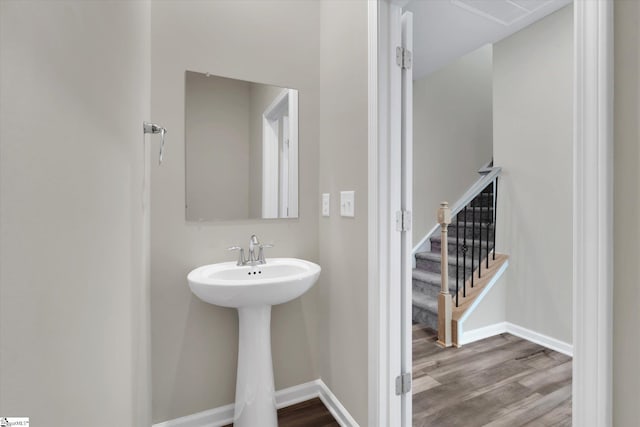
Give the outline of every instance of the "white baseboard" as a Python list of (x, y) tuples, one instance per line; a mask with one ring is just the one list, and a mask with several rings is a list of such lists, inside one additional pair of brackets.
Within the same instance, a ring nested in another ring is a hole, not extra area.
[(511, 334), (535, 343), (569, 356), (573, 357), (573, 345), (548, 336), (542, 334), (512, 323), (507, 322), (507, 332)]
[(573, 348), (572, 344), (567, 343), (509, 322), (500, 322), (494, 324), (468, 331), (463, 332), (461, 339), (461, 345), (468, 344), (483, 339), (503, 333), (509, 333), (563, 354), (573, 357)]
[(320, 389), (319, 395), (318, 396), (336, 420), (341, 427), (359, 427), (359, 425), (337, 398), (320, 378), (316, 381)]
[(468, 344), (477, 341), (497, 335), (507, 332), (507, 322), (500, 322), (498, 323), (479, 328), (468, 331), (464, 331), (461, 336), (460, 343), (462, 345)]
[[(319, 397), (336, 420), (343, 427), (359, 427), (358, 424), (321, 379), (312, 381), (277, 391), (275, 392), (276, 401), (276, 405), (278, 409), (289, 406), (308, 400)], [(234, 408), (234, 404), (229, 404), (223, 406), (204, 411), (175, 419), (155, 424), (152, 427), (218, 427), (233, 423)]]

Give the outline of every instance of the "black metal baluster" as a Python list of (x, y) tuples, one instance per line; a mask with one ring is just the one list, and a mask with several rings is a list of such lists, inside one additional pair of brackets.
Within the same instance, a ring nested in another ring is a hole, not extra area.
[(467, 207), (465, 206), (463, 213), (464, 222), (463, 237), (463, 247), (462, 245), (463, 251), (463, 297), (466, 297), (466, 255), (467, 251), (466, 240), (467, 218)]
[(470, 283), (472, 289), (474, 286), (474, 269), (475, 247), (475, 208), (473, 205), (473, 200), (469, 204), (472, 210), (472, 236), (471, 261), (472, 265), (471, 266), (471, 279)]
[(493, 202), (494, 208), (493, 222), (494, 228), (493, 233), (494, 231), (493, 238), (493, 260), (495, 260), (496, 252), (496, 242), (497, 220), (497, 207), (498, 185), (498, 177), (496, 177), (494, 184), (494, 198)]
[(460, 233), (459, 232), (460, 212), (457, 213), (456, 220), (456, 307), (458, 307), (459, 284), (459, 253), (461, 248), (459, 242)]
[(458, 284), (460, 269), (460, 211), (456, 216), (456, 308), (458, 305)]
[(490, 254), (489, 243), (490, 235), (489, 237), (490, 228), (492, 220), (492, 217), (490, 213), (490, 204), (491, 200), (489, 190), (489, 186), (485, 187), (486, 198), (486, 209), (487, 207), (486, 217), (486, 268), (489, 269), (489, 258)]
[(478, 278), (480, 279), (481, 277), (482, 257), (482, 240), (481, 242), (482, 234), (482, 212), (483, 214), (482, 207), (482, 192), (481, 190), (480, 197), (480, 206), (477, 208), (479, 212), (479, 219), (478, 226), (479, 230), (478, 237)]

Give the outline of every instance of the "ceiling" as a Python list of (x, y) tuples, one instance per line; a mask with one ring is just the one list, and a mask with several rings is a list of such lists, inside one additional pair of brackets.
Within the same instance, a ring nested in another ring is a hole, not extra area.
[(413, 79), (418, 79), (433, 72), (454, 60), (488, 43), (492, 44), (514, 33), (569, 4), (573, 0), (411, 0), (405, 9), (413, 13), (414, 50), (413, 55)]

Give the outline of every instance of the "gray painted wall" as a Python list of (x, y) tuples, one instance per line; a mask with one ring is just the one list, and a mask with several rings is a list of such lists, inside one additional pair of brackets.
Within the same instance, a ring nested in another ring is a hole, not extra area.
[(629, 427), (637, 425), (640, 402), (640, 376), (638, 372), (638, 361), (640, 357), (640, 284), (638, 278), (640, 274), (639, 256), (640, 252), (640, 94), (639, 88), (640, 52), (640, 5), (637, 1), (615, 0), (615, 82), (614, 175), (614, 285), (613, 390), (613, 426), (618, 427)]
[(572, 343), (572, 200), (573, 76), (573, 6), (568, 6), (494, 45), (494, 162), (503, 168), (498, 197), (497, 250), (510, 255), (510, 265), (504, 276), (507, 299), (506, 317), (509, 322), (568, 343)]
[[(235, 310), (208, 305), (191, 294), (186, 281), (186, 274), (196, 266), (234, 259), (235, 255), (226, 251), (227, 247), (236, 244), (246, 246), (253, 232), (266, 241), (273, 241), (276, 247), (267, 251), (267, 257), (288, 256), (318, 261), (318, 162), (320, 54), (320, 3), (315, 1), (258, 1), (152, 2), (152, 87), (151, 106), (153, 120), (163, 124), (169, 131), (164, 164), (160, 168), (152, 162), (151, 198), (153, 210), (151, 217), (151, 285), (153, 396), (153, 421), (158, 422), (231, 403), (234, 399), (237, 352), (237, 314)], [(218, 223), (190, 223), (185, 221), (184, 102), (184, 73), (187, 69), (240, 79), (299, 89), (300, 137), (300, 218), (296, 220), (252, 220)], [(272, 340), (276, 390), (319, 378), (317, 349), (319, 292), (327, 284), (320, 282), (303, 297), (286, 304), (274, 307), (272, 314)]]
[(493, 56), (493, 124), (495, 164), (504, 168), (499, 184), (498, 209), (497, 250), (510, 256), (510, 266), (484, 301), (481, 309), (471, 315), (465, 325), (465, 331), (506, 320), (517, 325), (572, 344), (572, 202), (573, 74), (573, 6), (568, 6), (494, 45)]
[(4, 416), (29, 416), (32, 425), (65, 425), (110, 426), (114, 424), (133, 426), (150, 425), (148, 310), (148, 182), (147, 172), (149, 138), (143, 145), (142, 121), (149, 118), (149, 55), (150, 39), (149, 2), (34, 2), (0, 1), (0, 414)]
[[(320, 376), (361, 426), (367, 426), (368, 368), (368, 315), (367, 202), (368, 97), (367, 74), (367, 2), (361, 1), (322, 0), (321, 5), (320, 82), (320, 143), (319, 147), (320, 193), (331, 192), (331, 216), (319, 219), (319, 261), (323, 268), (318, 289), (318, 305), (320, 320), (318, 351)], [(343, 190), (355, 190), (355, 218), (339, 217), (339, 192)]]
[(437, 71), (419, 80), (414, 81), (413, 100), (414, 109), (413, 186), (413, 239), (414, 245), (421, 241), (431, 228), (436, 225), (436, 213), (441, 201), (448, 201), (452, 206), (480, 176), (476, 171), (491, 159), (493, 150), (492, 119), (492, 45), (487, 45), (466, 55)]

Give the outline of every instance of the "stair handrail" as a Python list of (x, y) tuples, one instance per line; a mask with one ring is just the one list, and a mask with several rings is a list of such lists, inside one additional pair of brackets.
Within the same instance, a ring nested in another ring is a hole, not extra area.
[[(452, 217), (454, 217), (477, 196), (483, 191), (485, 187), (501, 175), (502, 167), (493, 166), (493, 162), (492, 160), (478, 170), (478, 173), (483, 175), (450, 207)], [(420, 241), (412, 250), (413, 267), (415, 268), (415, 254), (427, 250), (426, 246), (430, 238), (434, 236), (440, 229), (440, 224), (436, 224)]]
[(451, 209), (452, 211), (452, 217), (458, 213), (483, 191), (486, 186), (492, 182), (498, 177), (500, 176), (502, 168), (500, 167), (490, 167), (486, 172), (482, 169), (477, 172), (485, 174), (468, 189), (460, 199), (455, 203)]

